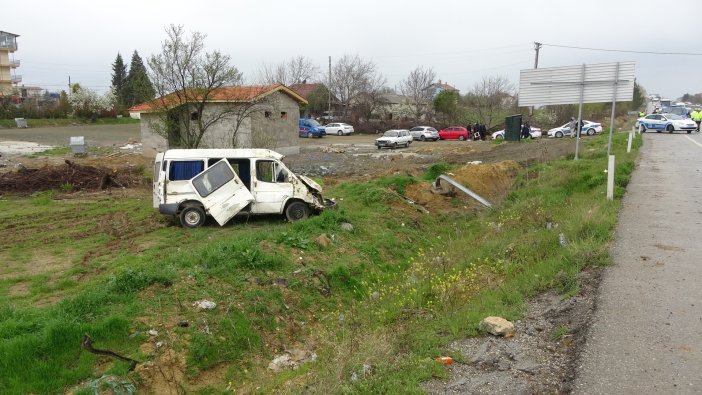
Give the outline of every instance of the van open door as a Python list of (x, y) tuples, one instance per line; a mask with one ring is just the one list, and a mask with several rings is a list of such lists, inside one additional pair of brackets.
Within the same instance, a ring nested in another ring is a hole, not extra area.
[(153, 202), (153, 207), (157, 209), (159, 208), (159, 204), (163, 202), (163, 195), (165, 180), (165, 172), (163, 169), (164, 153), (157, 153), (154, 163), (153, 184), (152, 188)]
[(241, 181), (227, 161), (223, 159), (213, 165), (192, 179), (190, 183), (193, 188), (200, 198), (200, 200), (204, 207), (217, 222), (221, 226), (227, 222), (246, 206), (254, 200), (253, 196)]

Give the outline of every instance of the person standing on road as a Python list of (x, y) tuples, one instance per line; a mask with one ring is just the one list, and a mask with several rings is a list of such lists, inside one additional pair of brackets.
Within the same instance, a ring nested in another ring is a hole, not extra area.
[(700, 133), (700, 125), (702, 122), (702, 110), (693, 110), (691, 113), (691, 118), (696, 124), (696, 131)]
[(484, 124), (480, 124), (479, 127), (480, 127), (479, 131), (480, 137), (481, 140), (485, 140), (486, 134), (486, 127)]
[(521, 138), (526, 139), (530, 138), (530, 125), (527, 123), (526, 123), (522, 126), (521, 131)]

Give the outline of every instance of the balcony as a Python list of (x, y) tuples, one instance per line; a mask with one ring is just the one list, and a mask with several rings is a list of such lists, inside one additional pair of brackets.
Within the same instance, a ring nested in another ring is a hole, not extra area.
[(12, 41), (0, 41), (0, 49), (7, 50), (11, 52), (17, 51), (18, 47), (16, 42)]
[(3, 66), (12, 68), (16, 68), (20, 66), (20, 60), (11, 60), (7, 61), (0, 61), (0, 66)]
[(11, 76), (11, 82), (15, 84), (18, 83), (22, 81), (22, 76), (20, 75), (15, 75)]

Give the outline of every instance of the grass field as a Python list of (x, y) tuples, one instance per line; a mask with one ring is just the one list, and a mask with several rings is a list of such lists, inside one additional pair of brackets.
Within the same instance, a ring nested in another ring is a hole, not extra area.
[[(184, 231), (153, 211), (149, 191), (64, 197), (53, 191), (26, 197), (3, 197), (0, 206), (0, 296), (5, 302), (0, 308), (0, 392), (4, 394), (53, 394), (79, 386), (78, 393), (92, 393), (99, 377), (118, 377), (110, 386), (124, 391), (130, 384), (145, 394), (166, 390), (178, 393), (345, 393), (421, 393), (419, 382), (445, 374), (434, 360), (451, 340), (478, 334), (478, 321), (491, 314), (518, 320), (527, 299), (549, 289), (570, 296), (578, 290), (578, 273), (587, 265), (606, 265), (620, 200), (627, 185), (641, 138), (636, 139), (634, 152), (625, 154), (626, 134), (617, 134), (613, 143), (617, 161), (615, 201), (605, 200), (607, 135), (588, 139), (577, 162), (570, 159), (537, 164), (524, 170), (501, 206), (475, 214), (457, 209), (450, 214), (424, 214), (409, 206), (394, 193), (419, 180), (405, 175), (362, 182), (345, 182), (325, 186), (325, 195), (338, 198), (339, 208), (291, 225), (278, 217), (238, 219), (232, 224)], [(277, 355), (289, 348), (313, 350), (318, 359), (296, 370), (273, 374), (266, 366)], [(92, 336), (95, 346), (160, 366), (160, 374), (141, 367), (129, 373), (127, 363), (85, 352), (79, 347), (84, 333)], [(198, 310), (192, 303), (205, 299), (218, 303), (213, 310)], [(324, 233), (332, 242), (327, 246), (313, 241)], [(354, 224), (351, 232), (341, 230), (342, 222)], [(562, 247), (558, 233), (563, 233), (569, 243)], [(429, 171), (446, 171), (446, 165), (437, 165)], [(372, 373), (362, 374), (364, 365), (372, 365)], [(559, 224), (557, 229), (546, 229), (545, 222)]]
[[(65, 126), (69, 126), (75, 124), (88, 124), (101, 125), (124, 124), (130, 124), (139, 123), (139, 120), (128, 117), (116, 118), (97, 118), (94, 122), (89, 119), (65, 118), (56, 118), (52, 119), (48, 118), (34, 119), (27, 119), (27, 123), (29, 127)], [(0, 128), (16, 128), (16, 122), (12, 119), (0, 119)]]

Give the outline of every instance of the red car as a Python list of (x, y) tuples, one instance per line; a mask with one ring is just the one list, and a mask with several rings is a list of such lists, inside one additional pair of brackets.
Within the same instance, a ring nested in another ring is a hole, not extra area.
[(457, 139), (462, 141), (468, 139), (468, 130), (464, 127), (459, 127), (456, 126), (452, 127), (448, 127), (439, 131), (439, 135), (441, 140), (448, 139)]

